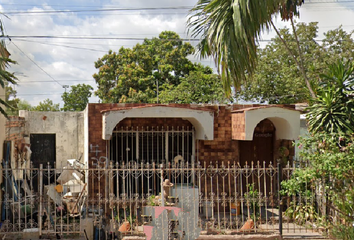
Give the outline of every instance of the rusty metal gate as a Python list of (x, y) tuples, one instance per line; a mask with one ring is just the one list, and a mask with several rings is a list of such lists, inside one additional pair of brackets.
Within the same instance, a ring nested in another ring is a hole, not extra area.
[[(304, 226), (290, 218), (282, 219), (287, 208), (295, 205), (313, 203), (321, 214), (321, 196), (319, 192), (317, 199), (308, 199), (303, 196), (291, 197), (284, 196), (280, 199), (279, 188), (280, 180), (290, 178), (295, 165), (287, 165), (282, 168), (280, 164), (251, 163), (241, 167), (237, 162), (217, 162), (192, 164), (186, 161), (156, 164), (132, 161), (115, 164), (111, 161), (98, 163), (94, 168), (89, 169), (74, 164), (61, 169), (40, 165), (38, 169), (33, 166), (15, 169), (4, 159), (1, 171), (2, 186), (1, 223), (0, 234), (7, 235), (35, 231), (40, 235), (56, 235), (61, 237), (90, 234), (96, 239), (100, 239), (112, 237), (122, 231), (131, 235), (141, 235), (146, 234), (155, 237), (164, 231), (170, 238), (185, 239), (192, 239), (200, 234), (245, 234), (257, 232), (262, 233), (281, 233), (285, 231), (316, 230), (314, 225), (308, 224)], [(170, 181), (168, 197), (161, 193), (161, 189), (165, 189), (166, 178)], [(78, 179), (65, 182), (63, 175), (68, 175), (70, 179), (76, 174)], [(89, 193), (88, 188), (90, 184), (97, 187), (95, 192)], [(38, 192), (34, 191), (33, 183), (36, 178), (38, 185)], [(166, 207), (174, 210), (165, 214), (161, 207)], [(53, 183), (47, 184), (50, 178), (54, 179)]]

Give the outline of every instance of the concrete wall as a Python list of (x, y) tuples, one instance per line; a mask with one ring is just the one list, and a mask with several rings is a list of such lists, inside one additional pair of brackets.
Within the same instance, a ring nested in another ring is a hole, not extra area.
[(23, 111), (23, 110), (18, 114), (26, 119), (26, 127), (25, 134), (29, 135), (32, 134), (56, 134), (56, 167), (60, 168), (67, 165), (66, 163), (67, 159), (77, 159), (81, 157), (81, 162), (83, 162), (85, 158), (84, 143), (84, 112), (45, 112)]
[[(6, 118), (0, 113), (0, 160), (3, 159), (3, 145), (5, 138), (6, 134), (5, 127), (6, 122)], [(3, 100), (5, 95), (5, 90), (0, 86), (0, 96)], [(5, 107), (3, 106), (2, 106), (3, 108)]]

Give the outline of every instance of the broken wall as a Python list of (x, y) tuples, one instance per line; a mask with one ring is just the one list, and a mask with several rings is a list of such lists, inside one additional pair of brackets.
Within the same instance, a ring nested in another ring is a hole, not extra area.
[(25, 134), (29, 136), (32, 134), (55, 134), (56, 162), (56, 168), (61, 168), (67, 165), (67, 159), (81, 159), (81, 163), (83, 161), (85, 153), (84, 148), (84, 116), (83, 112), (43, 112), (27, 111), (21, 110), (19, 114), (20, 116), (25, 118), (26, 124)]

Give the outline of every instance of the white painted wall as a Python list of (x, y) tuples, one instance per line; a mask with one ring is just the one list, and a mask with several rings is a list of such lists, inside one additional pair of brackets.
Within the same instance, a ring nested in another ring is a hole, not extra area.
[(21, 110), (19, 113), (20, 117), (24, 117), (26, 121), (26, 125), (25, 134), (56, 134), (56, 167), (60, 168), (67, 165), (67, 159), (77, 159), (81, 157), (81, 162), (84, 162), (85, 157), (84, 144), (84, 112), (43, 112), (27, 111)]
[[(3, 145), (6, 135), (5, 126), (6, 122), (6, 118), (0, 113), (0, 160), (4, 159), (3, 158)], [(0, 85), (0, 96), (3, 100), (5, 95), (5, 90)], [(4, 109), (4, 107), (2, 104), (2, 108)]]
[(125, 118), (181, 118), (190, 122), (191, 122), (196, 130), (196, 139), (209, 140), (214, 140), (214, 115), (212, 111), (204, 111), (195, 109), (181, 108), (172, 107), (156, 106), (150, 106), (152, 107), (136, 108), (120, 110), (116, 110), (108, 111), (103, 114), (102, 121), (103, 128), (102, 137), (103, 139), (107, 140), (111, 139), (113, 130), (119, 122)]
[(246, 140), (252, 140), (254, 130), (258, 123), (264, 119), (268, 119), (272, 121), (276, 129), (276, 139), (281, 139), (294, 140), (298, 139), (300, 132), (300, 112), (295, 110), (291, 110), (283, 108), (277, 107), (270, 107), (268, 108), (262, 108), (251, 110), (245, 112), (245, 124)]

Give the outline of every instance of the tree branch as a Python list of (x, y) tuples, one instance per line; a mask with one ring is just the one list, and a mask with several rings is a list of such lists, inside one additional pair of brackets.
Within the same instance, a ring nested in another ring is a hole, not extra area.
[[(316, 96), (312, 88), (308, 79), (305, 71), (303, 65), (299, 63), (295, 56), (290, 49), (288, 45), (281, 35), (279, 31), (274, 24), (272, 20), (271, 19), (271, 24), (274, 29), (276, 32), (279, 38), (284, 45), (285, 47), (292, 57), (296, 64), (299, 68), (303, 76), (307, 87), (312, 97), (315, 98)], [(296, 34), (295, 37), (299, 48), (299, 44), (298, 39)], [(294, 29), (294, 33), (295, 35), (295, 30)], [(293, 24), (293, 21), (292, 22)], [(299, 53), (300, 55), (300, 52)], [(301, 60), (301, 57), (300, 58)]]

